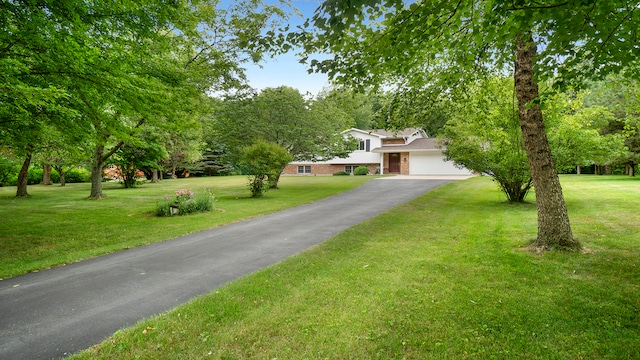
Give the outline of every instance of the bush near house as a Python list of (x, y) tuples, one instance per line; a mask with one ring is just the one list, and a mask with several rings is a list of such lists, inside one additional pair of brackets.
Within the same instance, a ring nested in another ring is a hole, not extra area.
[(364, 166), (358, 166), (354, 171), (354, 175), (367, 175), (369, 174), (369, 170), (368, 167)]
[(351, 175), (347, 172), (343, 171), (340, 171), (335, 173), (334, 172), (333, 176), (349, 176)]

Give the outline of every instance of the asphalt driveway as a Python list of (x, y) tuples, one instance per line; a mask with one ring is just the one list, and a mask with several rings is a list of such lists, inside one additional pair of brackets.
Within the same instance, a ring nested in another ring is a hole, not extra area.
[(316, 203), (301, 206), (265, 216), (217, 228), (52, 269), (0, 281), (0, 359), (49, 359), (63, 357), (86, 348), (103, 340), (119, 329), (133, 324), (142, 319), (168, 310), (199, 295), (205, 294), (226, 283), (289, 257), (325, 240), (354, 225), (410, 200), (452, 179), (406, 177), (375, 179), (358, 188)]

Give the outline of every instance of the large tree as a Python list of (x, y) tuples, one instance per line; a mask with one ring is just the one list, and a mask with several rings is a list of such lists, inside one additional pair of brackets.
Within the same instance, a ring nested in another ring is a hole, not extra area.
[(509, 1), (497, 0), (475, 1), (457, 1), (425, 0), (408, 3), (400, 0), (356, 0), (347, 2), (327, 0), (317, 11), (311, 23), (320, 31), (300, 33), (307, 45), (307, 53), (323, 52), (334, 54), (333, 58), (310, 62), (314, 70), (326, 72), (336, 81), (361, 85), (399, 85), (399, 89), (421, 89), (435, 94), (464, 84), (491, 71), (512, 71), (524, 143), (534, 182), (538, 212), (538, 235), (534, 245), (538, 249), (578, 249), (582, 246), (573, 236), (559, 180), (548, 143), (540, 105), (538, 82), (553, 78), (555, 86), (620, 71), (625, 65), (637, 63), (639, 6), (637, 1), (620, 0), (595, 2), (555, 1)]
[[(279, 7), (251, 0), (222, 4), (216, 0), (131, 0), (92, 2), (78, 0), (60, 1), (56, 0), (30, 1), (3, 2), (0, 9), (0, 86), (6, 99), (0, 106), (0, 120), (3, 126), (11, 122), (17, 131), (32, 125), (33, 121), (16, 121), (16, 115), (26, 108), (26, 118), (52, 106), (64, 106), (81, 114), (79, 122), (87, 125), (84, 129), (90, 134), (94, 145), (91, 198), (103, 198), (101, 183), (102, 168), (106, 160), (134, 136), (140, 127), (177, 122), (197, 110), (192, 99), (211, 91), (242, 85), (243, 79), (242, 62), (257, 61), (274, 45), (271, 35), (265, 31), (276, 17), (286, 15)], [(22, 147), (28, 150), (33, 146), (27, 143)]]
[(347, 116), (350, 120), (355, 128), (360, 129), (377, 129), (378, 125), (376, 122), (375, 110), (379, 108), (381, 95), (376, 93), (363, 93), (357, 92), (345, 87), (326, 87), (317, 96), (314, 104), (333, 110), (335, 112), (339, 112), (344, 113), (338, 116)]
[[(322, 98), (311, 102), (306, 100), (297, 89), (285, 86), (275, 88), (266, 88), (258, 94), (248, 98), (228, 99), (216, 123), (217, 138), (224, 144), (232, 155), (230, 160), (237, 163), (240, 150), (247, 144), (251, 144), (260, 140), (275, 144), (285, 149), (292, 155), (294, 160), (320, 161), (336, 157), (346, 157), (353, 148), (353, 143), (342, 135), (342, 131), (352, 126), (353, 120), (332, 101)], [(272, 182), (272, 186), (277, 186), (280, 172)]]

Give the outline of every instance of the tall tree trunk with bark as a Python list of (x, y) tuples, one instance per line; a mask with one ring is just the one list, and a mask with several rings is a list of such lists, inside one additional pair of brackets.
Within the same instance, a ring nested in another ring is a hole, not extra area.
[(270, 189), (278, 189), (278, 186), (279, 182), (282, 172), (279, 172), (279, 173), (271, 175), (267, 175), (268, 180), (270, 184)]
[(554, 165), (539, 102), (539, 94), (537, 82), (534, 78), (534, 61), (537, 50), (536, 45), (529, 33), (517, 39), (517, 45), (514, 76), (516, 96), (518, 101), (519, 116), (525, 148), (533, 179), (536, 199), (538, 218), (538, 234), (534, 246), (540, 250), (558, 249), (571, 250), (580, 249), (581, 245), (573, 236), (558, 174)]
[(45, 185), (51, 185), (51, 179), (52, 165), (48, 164), (44, 164), (43, 167), (43, 177), (42, 184)]
[(100, 144), (95, 146), (92, 164), (91, 177), (91, 190), (90, 194), (89, 199), (101, 199), (105, 198), (102, 192), (102, 173), (104, 165), (104, 159), (103, 155), (104, 149), (104, 145)]
[(27, 187), (28, 183), (28, 170), (31, 162), (32, 156), (32, 152), (29, 152), (25, 158), (22, 166), (19, 173), (18, 178), (17, 186), (16, 197), (28, 197)]
[(66, 172), (65, 172), (63, 167), (61, 166), (54, 166), (54, 168), (57, 172), (59, 175), (60, 182), (60, 186), (63, 187), (66, 185)]

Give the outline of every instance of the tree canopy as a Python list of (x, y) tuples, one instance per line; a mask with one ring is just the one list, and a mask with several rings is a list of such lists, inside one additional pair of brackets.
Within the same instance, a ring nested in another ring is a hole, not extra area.
[(251, 97), (233, 98), (227, 99), (220, 114), (214, 119), (215, 137), (226, 147), (230, 162), (237, 163), (242, 147), (260, 141), (265, 141), (279, 146), (287, 150), (295, 160), (319, 161), (336, 157), (346, 157), (354, 148), (354, 143), (343, 136), (342, 132), (352, 126), (354, 120), (334, 102), (332, 98), (305, 99), (297, 89), (285, 86), (275, 88), (267, 88)]
[(549, 138), (556, 165), (560, 171), (569, 171), (575, 169), (579, 171), (580, 167), (593, 165), (600, 166), (614, 165), (625, 162), (628, 152), (625, 146), (622, 134), (606, 133), (606, 130), (615, 119), (613, 113), (604, 106), (584, 106), (582, 99), (585, 93), (569, 94), (557, 94), (547, 104), (545, 111), (545, 116), (549, 131)]
[(639, 8), (637, 1), (573, 2), (487, 0), (483, 1), (456, 1), (423, 0), (409, 3), (399, 0), (360, 0), (350, 1), (326, 0), (306, 25), (313, 25), (317, 30), (301, 31), (291, 38), (305, 42), (307, 55), (319, 52), (333, 54), (332, 58), (322, 60), (314, 59), (310, 63), (312, 70), (326, 72), (336, 81), (357, 86), (396, 86), (399, 90), (420, 94), (423, 99), (432, 99), (490, 73), (511, 71), (514, 76), (520, 126), (534, 182), (538, 212), (538, 236), (534, 246), (538, 249), (578, 249), (581, 245), (573, 237), (559, 179), (553, 163), (540, 106), (539, 81), (551, 81), (556, 88), (621, 71), (626, 67), (637, 66)]
[(614, 117), (602, 131), (606, 134), (617, 134), (623, 137), (628, 150), (623, 161), (627, 167), (627, 173), (630, 175), (635, 175), (634, 169), (640, 162), (640, 82), (636, 79), (630, 78), (625, 74), (611, 76), (604, 80), (590, 85), (590, 91), (585, 94), (583, 99), (585, 106), (589, 107), (596, 106), (604, 107), (610, 111)]
[[(67, 132), (75, 131), (87, 133), (94, 146), (93, 177), (91, 198), (103, 197), (99, 178), (105, 161), (134, 136), (138, 129), (148, 123), (159, 127), (164, 123), (174, 123), (189, 117), (198, 110), (196, 98), (210, 91), (242, 86), (244, 78), (241, 63), (260, 60), (275, 45), (273, 37), (267, 32), (275, 18), (287, 15), (277, 6), (250, 0), (224, 4), (214, 0), (181, 0), (168, 2), (157, 0), (125, 0), (114, 2), (100, 2), (43, 0), (4, 2), (0, 7), (0, 85), (3, 89), (0, 107), (0, 123), (5, 133), (9, 127), (23, 134), (22, 139), (11, 137), (11, 148), (22, 148), (28, 160), (33, 150), (31, 144), (37, 143), (39, 134), (38, 122), (47, 121)], [(50, 116), (55, 113), (64, 116)]]

